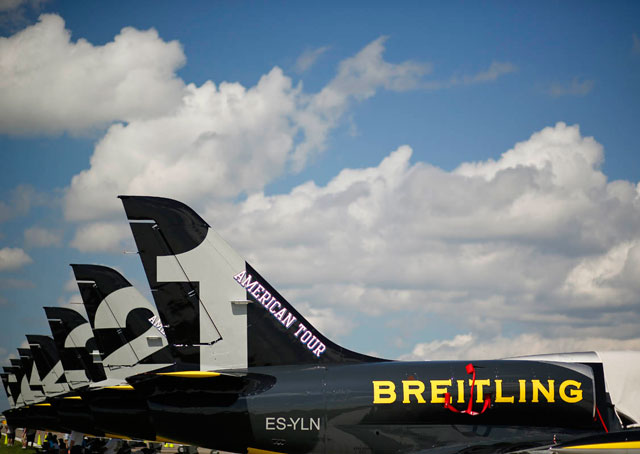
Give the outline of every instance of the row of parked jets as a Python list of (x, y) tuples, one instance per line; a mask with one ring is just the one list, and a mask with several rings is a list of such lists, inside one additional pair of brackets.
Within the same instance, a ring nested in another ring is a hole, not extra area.
[[(100, 437), (172, 442), (239, 453), (365, 453), (379, 454), (534, 452), (640, 452), (639, 403), (611, 397), (611, 378), (621, 375), (605, 368), (601, 357), (594, 352), (476, 361), (391, 361), (350, 351), (326, 338), (202, 219), (192, 208), (172, 199), (142, 196), (120, 196), (149, 282), (153, 303), (116, 270), (100, 265), (71, 264), (88, 318), (67, 307), (44, 307), (52, 335), (26, 335), (29, 347), (18, 349), (19, 357), (3, 370), (2, 379), (11, 407), (3, 413), (10, 425), (59, 432), (74, 431)], [(638, 370), (638, 354), (629, 353), (625, 368)], [(638, 382), (626, 385), (637, 390)]]

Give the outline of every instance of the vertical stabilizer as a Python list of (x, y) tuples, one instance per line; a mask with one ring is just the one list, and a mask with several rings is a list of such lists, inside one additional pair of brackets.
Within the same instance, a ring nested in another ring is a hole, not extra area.
[(38, 373), (41, 378), (44, 393), (48, 396), (53, 396), (65, 393), (69, 391), (69, 387), (66, 381), (61, 360), (53, 338), (49, 336), (41, 335), (26, 335)]
[(2, 381), (3, 387), (7, 396), (7, 399), (11, 408), (15, 408), (15, 404), (11, 390), (9, 386), (9, 373), (4, 372), (0, 374), (0, 378)]
[(24, 373), (21, 385), (22, 393), (27, 404), (33, 404), (41, 401), (45, 398), (41, 381), (37, 369), (34, 365), (34, 361), (31, 352), (30, 348), (18, 348), (18, 352)]
[(91, 382), (97, 382), (107, 379), (101, 363), (93, 361), (99, 351), (96, 342), (87, 320), (75, 310), (59, 307), (44, 307), (52, 334), (62, 362), (67, 382), (72, 389), (87, 385)]
[(272, 365), (363, 362), (380, 360), (347, 350), (330, 341), (315, 328), (192, 209), (178, 201), (158, 197), (120, 196), (124, 206), (150, 284), (162, 316), (162, 307), (168, 308), (173, 300), (190, 301), (190, 323), (195, 327), (195, 316), (200, 320), (197, 333), (200, 344), (201, 367), (221, 369)]
[(169, 349), (162, 324), (154, 306), (117, 271), (104, 266), (94, 265), (71, 265), (73, 269), (86, 311), (102, 357), (102, 363), (109, 377), (122, 378), (156, 369), (173, 363), (173, 358)]
[(22, 379), (24, 375), (19, 359), (10, 358), (11, 366), (3, 368), (5, 372), (9, 374), (8, 380), (8, 384), (12, 394), (14, 401), (16, 407), (21, 407), (25, 405), (24, 399), (22, 395), (21, 387)]

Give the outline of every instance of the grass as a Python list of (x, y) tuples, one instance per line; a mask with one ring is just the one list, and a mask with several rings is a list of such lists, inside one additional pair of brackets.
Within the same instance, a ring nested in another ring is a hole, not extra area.
[(4, 437), (3, 435), (0, 441), (0, 454), (35, 454), (36, 450), (33, 448), (28, 448), (23, 451), (21, 443), (17, 442), (12, 446), (4, 445)]

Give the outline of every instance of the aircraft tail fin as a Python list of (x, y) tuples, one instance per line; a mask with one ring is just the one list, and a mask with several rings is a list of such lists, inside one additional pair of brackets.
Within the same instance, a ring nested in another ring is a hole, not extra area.
[(85, 308), (102, 357), (102, 363), (109, 377), (116, 377), (122, 378), (166, 366), (173, 363), (173, 357), (170, 352), (160, 319), (154, 306), (116, 270), (105, 266), (71, 264)]
[(21, 364), (20, 359), (10, 358), (11, 367), (4, 367), (4, 371), (9, 374), (9, 387), (11, 391), (14, 401), (16, 407), (20, 407), (26, 405), (22, 392), (21, 385), (24, 374)]
[(66, 381), (61, 360), (53, 338), (49, 336), (41, 335), (26, 335), (33, 357), (36, 368), (40, 377), (45, 394), (49, 396), (61, 394), (69, 391), (69, 387)]
[(189, 315), (181, 319), (191, 330), (187, 343), (199, 349), (200, 367), (218, 370), (272, 365), (365, 362), (380, 360), (345, 349), (329, 340), (316, 329), (192, 209), (181, 202), (165, 198), (137, 196), (120, 196), (126, 212), (150, 286), (161, 316), (167, 325), (167, 337), (180, 329), (171, 318), (181, 313)]
[(25, 400), (30, 403), (33, 403), (41, 401), (45, 398), (42, 384), (37, 369), (34, 364), (34, 360), (30, 348), (18, 348), (18, 352), (23, 369), (25, 373), (23, 379), (22, 387), (24, 396), (28, 396)]
[(0, 373), (0, 378), (2, 381), (3, 387), (7, 396), (7, 399), (11, 408), (15, 408), (15, 404), (11, 390), (9, 386), (9, 378), (10, 374), (6, 372), (2, 372), (4, 373)]
[(87, 385), (91, 382), (97, 382), (107, 379), (101, 363), (94, 361), (94, 352), (98, 352), (98, 347), (88, 322), (81, 314), (72, 309), (60, 307), (44, 307), (52, 334), (62, 362), (67, 382), (73, 388)]

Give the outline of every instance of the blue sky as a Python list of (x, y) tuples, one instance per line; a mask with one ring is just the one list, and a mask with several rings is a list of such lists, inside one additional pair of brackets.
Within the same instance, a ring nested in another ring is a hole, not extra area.
[(0, 357), (7, 358), (24, 342), (24, 333), (48, 333), (41, 305), (63, 305), (76, 300), (68, 263), (99, 263), (119, 268), (144, 291), (145, 281), (137, 256), (121, 254), (134, 248), (116, 195), (131, 192), (179, 198), (193, 206), (326, 334), (352, 349), (394, 358), (493, 357), (559, 350), (640, 349), (639, 306), (640, 222), (638, 117), (640, 113), (640, 6), (637, 2), (349, 2), (302, 3), (298, 2), (0, 2), (0, 312), (4, 321), (0, 336)]

